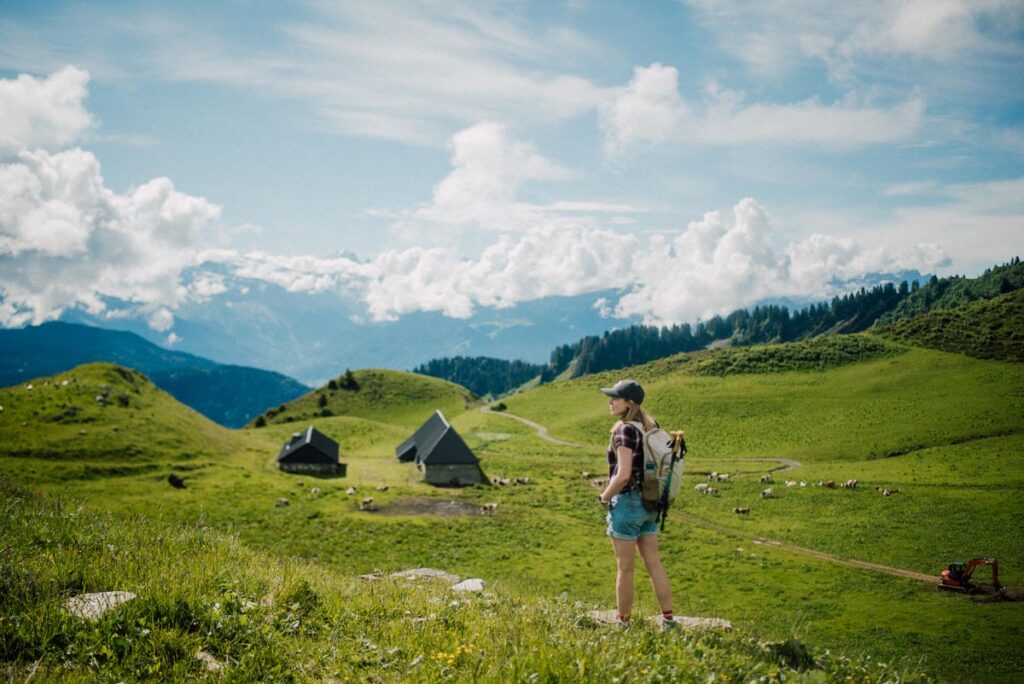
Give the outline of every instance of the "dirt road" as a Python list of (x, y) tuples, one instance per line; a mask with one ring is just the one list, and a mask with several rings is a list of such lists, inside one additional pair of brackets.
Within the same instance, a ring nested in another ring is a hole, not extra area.
[(503, 412), (493, 411), (488, 405), (480, 408), (481, 412), (516, 420), (535, 430), (540, 438), (552, 443), (563, 446), (567, 446), (579, 448), (589, 448), (587, 445), (561, 440), (550, 436), (546, 427), (530, 420), (516, 415)]

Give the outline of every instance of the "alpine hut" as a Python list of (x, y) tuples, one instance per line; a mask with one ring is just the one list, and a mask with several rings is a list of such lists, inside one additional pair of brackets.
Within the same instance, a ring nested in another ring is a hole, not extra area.
[(438, 409), (410, 438), (396, 448), (396, 455), (399, 461), (415, 463), (423, 473), (424, 481), (430, 484), (455, 486), (475, 484), (488, 484), (488, 480), (483, 473), (477, 458)]
[(345, 476), (347, 465), (339, 462), (339, 444), (310, 425), (304, 432), (294, 433), (289, 441), (285, 443), (277, 459), (280, 469), (287, 472)]

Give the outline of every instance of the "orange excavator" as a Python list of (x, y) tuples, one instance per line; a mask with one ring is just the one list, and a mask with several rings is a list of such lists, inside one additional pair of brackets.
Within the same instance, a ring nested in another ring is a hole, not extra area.
[(992, 566), (993, 587), (998, 594), (1005, 591), (998, 579), (998, 559), (974, 558), (966, 562), (955, 562), (950, 564), (947, 569), (941, 572), (939, 587), (941, 589), (971, 593), (975, 593), (981, 589), (970, 581), (975, 568), (985, 565)]

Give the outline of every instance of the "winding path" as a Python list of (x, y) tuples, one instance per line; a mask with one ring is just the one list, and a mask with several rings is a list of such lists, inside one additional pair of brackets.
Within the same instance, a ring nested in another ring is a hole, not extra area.
[[(777, 548), (793, 553), (817, 558), (852, 567), (879, 572), (899, 577), (932, 583), (938, 582), (936, 576), (901, 569), (839, 556), (821, 551), (745, 533), (740, 530), (685, 513), (673, 512), (673, 516), (689, 523), (727, 535), (747, 540), (755, 544)], [(550, 436), (546, 427), (528, 419), (510, 413), (493, 411), (489, 406), (483, 406), (480, 411), (492, 415), (501, 416), (518, 421), (535, 430), (540, 438), (558, 445), (580, 448), (589, 448), (589, 446), (573, 442), (561, 440)], [(793, 459), (778, 457), (752, 458), (736, 457), (738, 458), (716, 458), (715, 461), (753, 461), (782, 463), (782, 467), (773, 469), (773, 472), (782, 472), (801, 467), (801, 463)]]
[(590, 446), (573, 442), (561, 440), (550, 436), (546, 427), (523, 417), (503, 412), (498, 412), (494, 411), (488, 406), (484, 406), (480, 408), (481, 412), (512, 419), (522, 423), (535, 430), (540, 438), (552, 443), (563, 446), (567, 446), (579, 448), (588, 448)]

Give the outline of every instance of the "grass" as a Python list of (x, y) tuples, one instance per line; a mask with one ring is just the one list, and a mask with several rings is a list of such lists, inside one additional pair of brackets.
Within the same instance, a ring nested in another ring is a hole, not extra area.
[[(368, 582), (318, 563), (287, 560), (250, 550), (236, 538), (205, 527), (173, 526), (148, 518), (112, 518), (13, 486), (8, 479), (0, 479), (0, 541), (6, 549), (0, 583), (0, 673), (12, 680), (27, 676), (38, 681), (221, 680), (196, 657), (200, 652), (217, 660), (229, 681), (526, 681), (779, 681), (796, 677), (809, 681), (930, 681), (915, 668), (813, 651), (800, 642), (765, 642), (745, 633), (661, 633), (643, 622), (627, 633), (598, 628), (581, 617), (589, 605), (564, 598), (523, 596), (511, 591), (490, 591), (477, 595), (454, 595), (435, 582), (415, 583), (390, 579)], [(137, 597), (92, 623), (69, 615), (61, 606), (71, 594), (114, 589), (135, 593)]]
[[(937, 591), (928, 583), (883, 575), (752, 543), (759, 536), (934, 575), (949, 562), (979, 555), (1000, 557), (1005, 584), (1024, 585), (1021, 527), (1024, 370), (1020, 366), (868, 340), (865, 345), (885, 353), (821, 370), (795, 370), (789, 365), (808, 353), (781, 346), (785, 364), (767, 358), (760, 367), (784, 372), (702, 374), (699, 369), (714, 353), (677, 356), (618, 373), (555, 383), (505, 398), (509, 411), (547, 425), (554, 436), (590, 445), (589, 450), (550, 445), (515, 420), (470, 410), (456, 393), (450, 418), (491, 475), (530, 477), (528, 486), (439, 490), (421, 484), (412, 465), (397, 463), (392, 449), (432, 412), (434, 404), (398, 401), (377, 411), (316, 419), (317, 428), (339, 439), (350, 475), (342, 479), (317, 479), (280, 473), (273, 459), (295, 424), (231, 432), (201, 422), (175, 427), (186, 418), (157, 394), (116, 414), (108, 404), (90, 425), (85, 441), (68, 443), (47, 429), (49, 410), (30, 404), (47, 396), (17, 387), (0, 395), (2, 436), (12, 444), (34, 444), (32, 451), (0, 456), (0, 470), (55, 495), (117, 514), (108, 523), (140, 527), (142, 514), (164, 525), (207, 526), (274, 573), (331, 572), (328, 589), (307, 579), (324, 601), (357, 604), (368, 590), (353, 575), (427, 565), (486, 580), (496, 594), (488, 608), (501, 624), (475, 622), (489, 636), (481, 678), (499, 679), (499, 662), (529, 661), (509, 678), (573, 679), (610, 671), (638, 680), (626, 648), (654, 634), (609, 647), (608, 634), (545, 622), (516, 622), (514, 615), (555, 615), (573, 625), (585, 607), (611, 607), (614, 564), (593, 490), (579, 472), (602, 473), (609, 416), (600, 388), (627, 374), (645, 383), (652, 412), (668, 427), (684, 426), (691, 449), (681, 508), (695, 523), (671, 516), (660, 545), (675, 588), (677, 614), (725, 616), (740, 628), (713, 649), (735, 664), (713, 670), (729, 682), (757, 679), (771, 672), (751, 669), (758, 642), (782, 642), (792, 637), (813, 645), (816, 654), (845, 653), (856, 662), (897, 662), (901, 677), (921, 669), (948, 681), (1010, 681), (1024, 674), (1022, 603), (983, 604)], [(388, 516), (357, 511), (357, 501), (369, 493), (385, 508), (409, 497), (500, 504), (495, 517)], [(415, 656), (407, 650), (386, 669), (346, 669), (358, 655), (339, 646), (329, 665), (362, 679), (442, 678), (441, 669), (401, 669)], [(118, 444), (128, 420), (152, 450), (130, 460), (102, 456), (93, 443)], [(309, 661), (274, 651), (267, 661), (281, 658), (310, 679), (335, 675), (307, 664), (327, 646), (315, 641), (289, 643)], [(761, 501), (758, 476), (779, 465), (754, 459), (795, 457), (803, 467), (776, 475), (777, 499)], [(713, 469), (735, 474), (716, 497), (696, 496), (691, 485)], [(786, 477), (802, 480), (859, 478), (859, 490), (783, 487)], [(696, 681), (711, 673), (682, 652), (639, 649), (640, 654), (686, 665)], [(418, 654), (452, 653), (466, 633), (444, 630)], [(654, 613), (654, 601), (641, 579), (637, 612)], [(363, 633), (378, 646), (388, 643), (383, 623)], [(171, 489), (165, 479), (172, 470), (186, 476), (187, 490)], [(591, 637), (615, 657), (587, 656)], [(874, 484), (901, 488), (899, 496), (880, 497)], [(386, 613), (406, 599), (377, 596)], [(731, 513), (738, 504), (752, 507), (746, 520)], [(91, 666), (85, 657), (75, 661), (84, 679)], [(529, 641), (545, 629), (555, 636), (543, 643)], [(843, 680), (831, 671), (805, 676)], [(647, 679), (673, 679), (667, 668)], [(470, 670), (457, 670), (453, 678), (471, 680)], [(561, 646), (586, 654), (570, 659)], [(7, 413), (12, 397), (23, 404)]]

